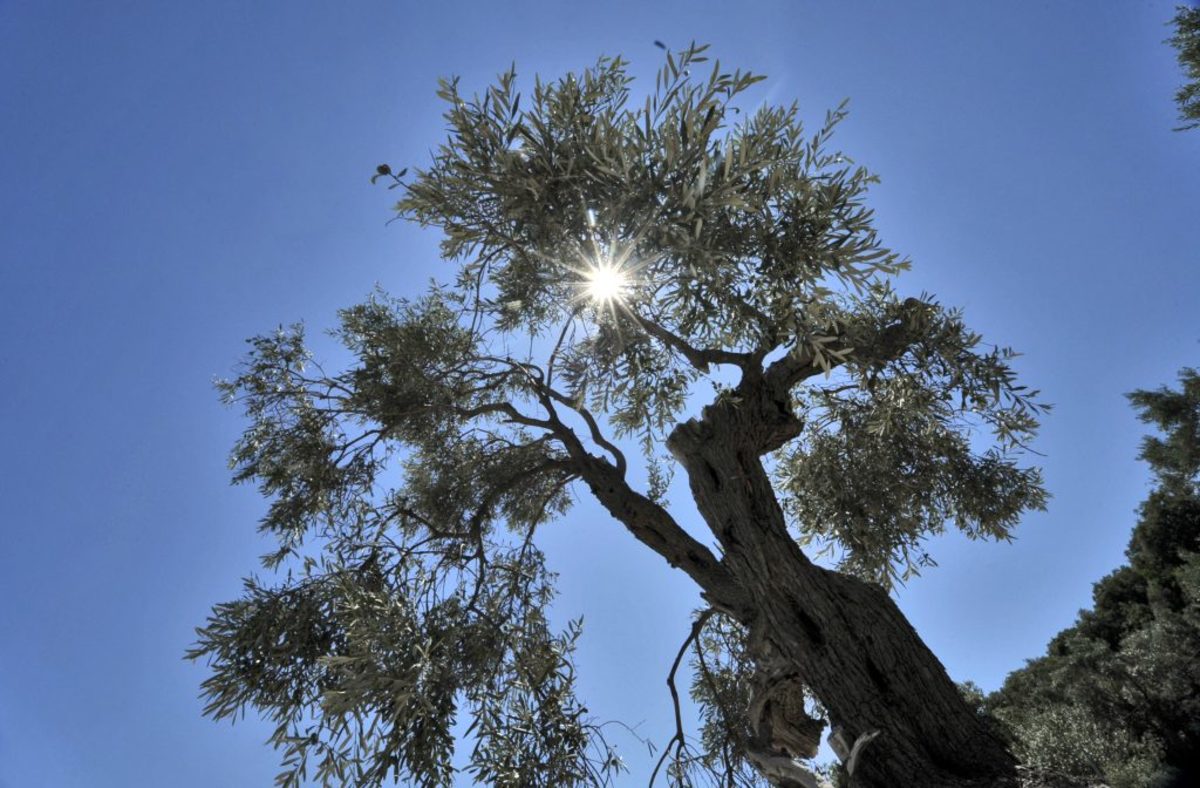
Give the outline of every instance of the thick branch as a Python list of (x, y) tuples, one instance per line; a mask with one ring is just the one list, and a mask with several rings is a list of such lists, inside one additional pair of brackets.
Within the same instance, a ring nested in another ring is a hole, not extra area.
[(701, 587), (703, 596), (714, 606), (723, 610), (739, 610), (744, 607), (742, 592), (721, 563), (706, 546), (693, 537), (677, 523), (666, 509), (631, 488), (613, 465), (600, 458), (586, 454), (582, 457), (574, 456), (574, 467), (599, 501), (636, 538), (665, 559), (672, 566), (683, 570)]
[[(899, 357), (906, 351), (919, 334), (929, 305), (915, 298), (908, 298), (901, 305), (901, 318), (883, 330), (872, 348), (873, 360), (889, 361)], [(826, 368), (819, 363), (809, 346), (799, 345), (789, 353), (769, 366), (764, 377), (768, 386), (775, 392), (786, 393), (800, 381), (824, 372)], [(839, 366), (842, 362), (840, 354), (852, 349), (844, 336), (840, 332), (833, 334), (833, 341), (823, 346), (823, 353), (830, 368)]]
[(561, 394), (535, 380), (533, 390), (547, 413), (545, 421), (521, 415), (510, 403), (497, 403), (477, 407), (468, 415), (500, 414), (515, 422), (545, 429), (560, 442), (570, 458), (563, 466), (584, 480), (602, 505), (638, 539), (664, 558), (671, 566), (682, 569), (699, 584), (706, 598), (715, 606), (730, 610), (741, 607), (741, 594), (713, 553), (680, 526), (663, 507), (631, 488), (624, 479), (625, 467), (623, 453), (603, 437), (590, 413), (575, 408), (587, 421), (594, 441), (615, 454), (616, 465), (587, 452), (578, 435), (559, 418), (553, 402), (563, 400)]
[(619, 448), (605, 437), (592, 413), (584, 406), (572, 400), (548, 385), (539, 386), (541, 392), (553, 400), (570, 408), (582, 417), (587, 425), (593, 442), (602, 447), (612, 455), (615, 461), (618, 472), (624, 475), (627, 467), (626, 458)]
[(551, 421), (535, 419), (519, 412), (511, 403), (506, 402), (490, 403), (470, 408), (455, 408), (454, 413), (465, 421), (482, 415), (497, 414), (505, 416), (508, 421), (526, 426), (550, 430), (555, 426)]
[(734, 352), (716, 348), (696, 348), (658, 323), (640, 315), (631, 309), (629, 313), (642, 329), (648, 334), (679, 353), (696, 369), (706, 372), (711, 364), (730, 364), (745, 369), (754, 357), (750, 354)]

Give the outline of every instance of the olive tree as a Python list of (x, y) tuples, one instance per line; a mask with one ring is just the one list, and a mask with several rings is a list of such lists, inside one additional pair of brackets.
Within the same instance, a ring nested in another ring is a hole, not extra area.
[[(968, 704), (888, 595), (893, 583), (931, 562), (924, 540), (951, 524), (974, 538), (1007, 539), (1021, 512), (1045, 501), (1038, 470), (1019, 464), (1043, 406), (1015, 378), (1008, 350), (983, 344), (958, 313), (925, 296), (901, 298), (891, 283), (909, 264), (878, 239), (864, 196), (875, 177), (829, 146), (840, 108), (815, 132), (805, 132), (796, 107), (741, 106), (759, 76), (724, 69), (694, 46), (668, 55), (652, 90), (635, 100), (626, 62), (618, 57), (520, 93), (512, 70), (480, 94), (467, 95), (453, 78), (440, 84), (449, 136), (422, 170), (379, 168), (376, 178), (397, 190), (396, 216), (442, 232), (441, 254), (454, 273), (422, 294), (396, 300), (382, 293), (341, 313), (338, 333), (353, 361), (341, 372), (327, 372), (309, 355), (300, 326), (256, 338), (244, 364), (221, 390), (244, 407), (250, 423), (231, 456), (237, 482), (256, 482), (271, 504), (260, 526), (280, 542), (266, 560), (277, 580), (248, 580), (242, 598), (216, 606), (191, 656), (208, 660), (207, 714), (223, 719), (253, 708), (275, 721), (288, 784), (309, 775), (328, 782), (450, 784), (455, 724), (468, 722), (466, 772), (478, 782), (507, 786), (605, 784), (621, 764), (575, 695), (571, 655), (579, 627), (556, 632), (546, 618), (555, 583), (538, 548), (538, 535), (580, 495), (590, 495), (636, 540), (694, 581), (704, 602), (687, 641), (705, 728), (698, 744), (680, 725), (656, 777), (677, 783), (811, 785), (805, 766), (827, 725), (851, 785), (1008, 785), (1015, 760)], [(696, 539), (671, 512), (666, 490), (675, 469), (681, 469), (707, 532)], [(829, 552), (828, 566), (816, 564), (805, 550)]]

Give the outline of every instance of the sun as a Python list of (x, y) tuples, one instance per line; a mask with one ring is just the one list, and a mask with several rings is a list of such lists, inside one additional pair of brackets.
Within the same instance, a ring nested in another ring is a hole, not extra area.
[(636, 254), (641, 235), (640, 231), (634, 238), (605, 240), (597, 229), (596, 211), (587, 208), (584, 217), (587, 230), (574, 249), (573, 260), (557, 262), (563, 269), (572, 292), (571, 297), (576, 312), (590, 306), (597, 316), (603, 313), (615, 318), (618, 312), (625, 312), (631, 309), (632, 303), (642, 296), (646, 282), (643, 273), (648, 263)]
[(630, 283), (628, 274), (621, 266), (610, 261), (605, 261), (590, 267), (585, 274), (586, 283), (585, 287), (586, 295), (593, 301), (599, 304), (609, 304), (623, 300)]

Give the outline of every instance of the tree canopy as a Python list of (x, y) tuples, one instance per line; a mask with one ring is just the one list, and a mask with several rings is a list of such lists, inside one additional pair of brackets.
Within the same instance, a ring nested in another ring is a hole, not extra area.
[[(377, 784), (391, 777), (430, 787), (451, 782), (455, 720), (470, 719), (468, 775), (495, 786), (606, 784), (621, 764), (575, 692), (571, 654), (580, 628), (554, 631), (546, 614), (555, 589), (536, 538), (585, 489), (638, 540), (696, 581), (709, 608), (696, 621), (695, 689), (709, 722), (696, 755), (679, 732), (666, 774), (680, 785), (710, 776), (794, 784), (826, 719), (847, 744), (871, 742), (858, 785), (894, 785), (900, 769), (929, 768), (930, 786), (1011, 768), (883, 590), (931, 561), (924, 540), (951, 523), (972, 537), (1007, 539), (1021, 512), (1045, 503), (1039, 471), (1019, 463), (1045, 406), (1015, 378), (1008, 349), (985, 345), (958, 313), (927, 296), (901, 298), (891, 281), (910, 264), (880, 243), (864, 198), (875, 176), (829, 145), (843, 107), (806, 133), (797, 106), (750, 106), (745, 97), (760, 76), (723, 68), (696, 45), (667, 57), (652, 91), (635, 99), (625, 60), (612, 57), (521, 94), (514, 69), (479, 94), (466, 96), (455, 78), (440, 83), (449, 135), (424, 169), (380, 167), (374, 178), (397, 190), (396, 216), (439, 230), (451, 275), (419, 296), (395, 298), (383, 293), (342, 311), (336, 333), (353, 359), (343, 371), (327, 372), (308, 352), (300, 325), (255, 338), (245, 363), (220, 391), (244, 409), (249, 423), (231, 458), (235, 481), (255, 483), (271, 503), (260, 526), (280, 543), (264, 561), (274, 580), (251, 578), (241, 599), (216, 606), (190, 656), (210, 661), (206, 712), (220, 720), (254, 708), (275, 721), (288, 786), (310, 773), (327, 783)], [(716, 546), (694, 539), (667, 508), (666, 487), (674, 467), (683, 467)], [(796, 543), (828, 549), (843, 574), (810, 565)], [(687, 420), (707, 382), (714, 395), (701, 415)]]
[(1200, 632), (1200, 376), (1194, 368), (1181, 371), (1178, 387), (1136, 391), (1128, 396), (1143, 421), (1154, 426), (1159, 434), (1146, 436), (1139, 456), (1152, 470), (1158, 484), (1142, 505), (1126, 553), (1129, 563), (1095, 583), (1093, 609), (1082, 611), (1076, 624), (1055, 636), (1045, 654), (1009, 676), (1003, 688), (989, 699), (988, 706), (1010, 727), (1025, 760), (1077, 779), (1102, 781), (1116, 788), (1166, 784), (1180, 774), (1200, 775)]

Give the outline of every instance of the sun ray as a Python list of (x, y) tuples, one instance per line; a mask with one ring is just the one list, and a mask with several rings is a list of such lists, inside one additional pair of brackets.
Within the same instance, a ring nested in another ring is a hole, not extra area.
[(602, 238), (596, 211), (589, 208), (584, 213), (585, 232), (582, 237), (576, 240), (574, 253), (553, 261), (567, 274), (565, 283), (571, 290), (572, 316), (586, 310), (592, 313), (594, 320), (599, 320), (613, 327), (620, 335), (622, 328), (621, 316), (634, 314), (634, 305), (644, 297), (648, 284), (645, 273), (655, 260), (638, 254), (642, 240), (649, 226), (642, 227), (631, 237), (607, 240)]
[(586, 294), (591, 300), (600, 304), (606, 304), (623, 299), (630, 284), (627, 272), (621, 267), (611, 261), (603, 261), (591, 268), (586, 274)]

